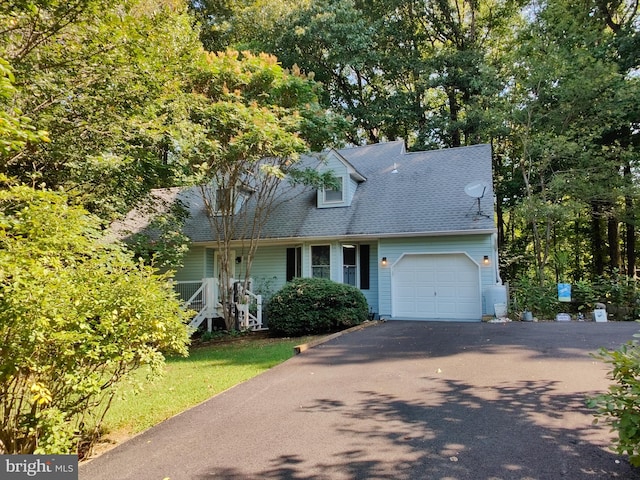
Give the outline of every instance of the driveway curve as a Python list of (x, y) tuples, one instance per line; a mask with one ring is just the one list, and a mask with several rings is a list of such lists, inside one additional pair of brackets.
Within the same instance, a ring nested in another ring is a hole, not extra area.
[(585, 405), (585, 397), (605, 391), (609, 383), (605, 366), (590, 355), (600, 347), (614, 348), (627, 341), (640, 329), (636, 323), (551, 322), (547, 323), (448, 323), (392, 321), (349, 333), (316, 347), (149, 430), (80, 467), (80, 480), (339, 479), (537, 480), (580, 479), (640, 479), (640, 472), (608, 449), (613, 434), (606, 425), (592, 425), (593, 417)]

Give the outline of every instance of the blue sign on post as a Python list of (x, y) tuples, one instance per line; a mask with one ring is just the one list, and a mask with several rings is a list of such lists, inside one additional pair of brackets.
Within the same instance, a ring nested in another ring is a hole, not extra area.
[(571, 302), (571, 284), (562, 283), (558, 283), (558, 300), (561, 302)]

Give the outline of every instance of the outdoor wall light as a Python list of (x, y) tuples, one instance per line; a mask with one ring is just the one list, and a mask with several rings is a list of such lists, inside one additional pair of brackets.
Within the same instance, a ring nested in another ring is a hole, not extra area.
[(484, 255), (483, 260), (483, 265), (488, 265), (490, 264), (490, 260), (488, 255)]
[(235, 263), (238, 264), (240, 264), (242, 262), (242, 258), (241, 256), (237, 256), (235, 259)]
[(387, 257), (382, 257), (381, 264), (382, 266), (386, 266), (387, 264)]

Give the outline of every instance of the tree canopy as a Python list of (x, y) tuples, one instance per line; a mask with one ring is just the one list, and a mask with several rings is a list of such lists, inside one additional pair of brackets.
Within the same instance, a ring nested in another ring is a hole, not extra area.
[(17, 79), (12, 105), (31, 119), (33, 127), (49, 133), (50, 143), (31, 142), (18, 152), (1, 156), (0, 171), (25, 183), (65, 189), (74, 201), (107, 218), (125, 212), (152, 187), (173, 185), (180, 174), (167, 161), (169, 149), (166, 130), (174, 125), (167, 105), (183, 87), (201, 50), (197, 35), (184, 5), (180, 1), (158, 0), (107, 2), (100, 0), (79, 0), (72, 2), (21, 2), (11, 11), (0, 11), (0, 55), (10, 62)]

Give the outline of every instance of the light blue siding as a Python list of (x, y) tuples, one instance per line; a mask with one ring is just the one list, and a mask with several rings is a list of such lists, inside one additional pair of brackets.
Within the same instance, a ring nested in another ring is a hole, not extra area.
[(351, 205), (354, 196), (356, 192), (356, 190), (358, 186), (358, 182), (352, 178), (350, 177), (349, 176), (347, 183), (347, 190), (345, 193), (347, 205)]
[(214, 268), (215, 249), (206, 247), (205, 250), (205, 277), (211, 278), (215, 277)]
[(176, 272), (175, 279), (177, 281), (196, 281), (201, 280), (207, 276), (206, 263), (206, 248), (199, 246), (192, 246), (184, 258), (183, 267)]
[[(246, 252), (240, 249), (231, 249), (230, 253), (231, 259), (230, 257), (231, 267), (230, 272), (233, 279), (245, 279), (246, 261)], [(215, 277), (219, 274), (219, 266), (217, 262), (219, 262), (214, 248), (208, 248), (209, 253), (206, 259), (210, 261), (210, 266), (207, 268), (208, 276)]]
[[(271, 246), (267, 247), (259, 247), (253, 262), (251, 270), (251, 276), (254, 282), (254, 292), (266, 295), (273, 293), (282, 287), (286, 282), (286, 250), (288, 246)], [(332, 242), (307, 243), (300, 245), (293, 245), (289, 247), (302, 246), (302, 277), (311, 277), (311, 245), (329, 245), (331, 253), (331, 279), (339, 283), (343, 281), (343, 270), (342, 247), (344, 242), (333, 241)], [(371, 309), (376, 312), (378, 311), (378, 283), (377, 260), (377, 243), (366, 243), (370, 245), (369, 267), (370, 271), (370, 289), (362, 291)]]
[[(217, 273), (216, 268), (216, 249), (211, 247), (197, 246), (193, 246), (189, 251), (185, 257), (183, 267), (176, 272), (175, 280), (180, 281), (193, 281), (200, 280), (204, 278), (209, 278), (216, 277)], [(243, 256), (240, 264), (234, 264), (236, 278), (240, 278), (243, 274), (244, 258)], [(240, 256), (242, 252), (234, 251), (233, 253), (234, 257), (231, 261), (235, 261), (235, 257)]]
[(250, 277), (253, 279), (253, 289), (254, 293), (260, 294), (265, 297), (269, 297), (283, 286), (286, 282), (286, 250), (288, 246), (268, 246), (264, 247), (259, 247), (252, 264)]
[(343, 278), (343, 274), (342, 249), (342, 244), (338, 242), (332, 242), (331, 245), (331, 274), (330, 279), (336, 282), (341, 283)]
[[(253, 280), (254, 292), (268, 296), (282, 287), (286, 282), (286, 250), (291, 247), (302, 246), (302, 277), (311, 277), (311, 245), (329, 245), (331, 249), (331, 279), (341, 284), (343, 275), (342, 264), (342, 248), (343, 242), (332, 242), (308, 243), (301, 245), (259, 247), (253, 261), (250, 275)], [(377, 296), (378, 289), (377, 266), (377, 244), (373, 242), (370, 246), (370, 289), (362, 291), (372, 309), (377, 312), (378, 305)], [(246, 262), (246, 254), (236, 249), (236, 255), (242, 256), (242, 264), (236, 264), (236, 278), (244, 278)]]

